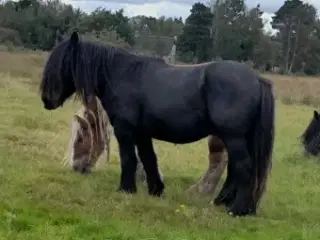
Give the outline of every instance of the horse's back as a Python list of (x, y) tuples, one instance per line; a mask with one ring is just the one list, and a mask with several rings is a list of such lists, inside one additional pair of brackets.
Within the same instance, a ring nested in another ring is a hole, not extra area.
[(188, 105), (186, 101), (190, 101), (190, 98), (194, 100), (201, 97), (201, 90), (203, 86), (204, 82), (205, 75), (205, 67), (194, 67), (182, 68), (170, 66), (166, 66), (159, 69), (155, 69), (149, 70), (150, 72), (145, 74), (144, 78), (142, 79), (141, 90), (143, 96), (149, 102), (144, 102), (154, 108), (163, 108), (168, 110), (169, 105), (173, 106), (186, 107)]

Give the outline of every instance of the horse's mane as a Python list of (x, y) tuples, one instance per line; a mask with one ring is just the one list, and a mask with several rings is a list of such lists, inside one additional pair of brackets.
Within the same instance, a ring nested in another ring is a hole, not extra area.
[[(60, 87), (62, 83), (61, 72), (61, 68), (65, 69), (66, 65), (63, 64), (65, 56), (61, 53), (68, 51), (68, 41), (64, 40), (54, 47), (52, 52), (48, 57), (45, 62), (45, 65), (43, 69), (42, 76), (42, 81), (40, 82), (39, 89), (41, 92), (45, 90), (53, 90), (56, 88), (50, 86), (55, 85), (58, 85), (59, 83)], [(53, 92), (52, 92), (48, 94), (53, 94)], [(46, 87), (49, 85), (50, 87)]]
[[(112, 75), (117, 69), (117, 74), (120, 78), (124, 76), (134, 80), (134, 78), (139, 78), (140, 74), (145, 66), (152, 62), (165, 64), (165, 62), (162, 58), (147, 56), (140, 56), (121, 48), (106, 44), (84, 40), (79, 40), (73, 43), (71, 39), (60, 42), (54, 49), (51, 56), (49, 57), (47, 65), (44, 72), (44, 76), (48, 71), (52, 77), (53, 70), (57, 74), (53, 74), (60, 84), (63, 84), (62, 79), (69, 77), (73, 78), (77, 90), (77, 94), (84, 103), (88, 103), (88, 96), (93, 95), (98, 86), (99, 82), (102, 79), (106, 81), (112, 92), (112, 84), (109, 80)], [(46, 80), (45, 75), (43, 84), (54, 84), (55, 81)], [(71, 76), (68, 77), (68, 72), (71, 72)], [(50, 87), (45, 89), (55, 89)]]

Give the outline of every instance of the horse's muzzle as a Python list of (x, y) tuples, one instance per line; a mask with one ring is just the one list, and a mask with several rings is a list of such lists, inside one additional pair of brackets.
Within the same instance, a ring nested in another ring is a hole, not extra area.
[(52, 105), (50, 105), (44, 104), (44, 108), (47, 110), (53, 110), (56, 108)]
[(56, 101), (51, 101), (46, 98), (42, 97), (42, 101), (45, 109), (48, 110), (53, 110), (59, 107), (59, 103), (55, 102)]
[(88, 164), (82, 164), (78, 165), (75, 165), (73, 166), (73, 170), (79, 173), (83, 174), (87, 174), (91, 173), (91, 166)]

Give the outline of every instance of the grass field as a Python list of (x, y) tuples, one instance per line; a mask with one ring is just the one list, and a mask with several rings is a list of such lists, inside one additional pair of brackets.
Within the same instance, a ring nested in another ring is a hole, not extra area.
[[(115, 141), (112, 142), (112, 158), (110, 163), (100, 162), (91, 176), (81, 176), (72, 172), (68, 167), (62, 167), (60, 163), (65, 153), (69, 136), (71, 115), (79, 105), (70, 101), (61, 109), (51, 112), (43, 109), (36, 87), (44, 54), (35, 53), (25, 54), (0, 52), (0, 109), (0, 239), (14, 240), (59, 239), (140, 240), (163, 239), (168, 240), (207, 239), (286, 240), (314, 240), (320, 238), (320, 159), (302, 157), (298, 139), (312, 115), (313, 107), (294, 104), (305, 99), (316, 99), (320, 89), (320, 79), (312, 78), (297, 78), (268, 76), (275, 81), (277, 97), (276, 126), (276, 134), (273, 169), (270, 178), (267, 191), (262, 200), (257, 217), (233, 218), (228, 216), (223, 208), (215, 207), (209, 204), (211, 199), (188, 195), (184, 191), (188, 186), (196, 181), (207, 167), (207, 157), (206, 140), (191, 144), (178, 146), (156, 141), (155, 145), (159, 158), (161, 168), (165, 176), (166, 190), (164, 199), (157, 199), (147, 195), (145, 186), (139, 185), (138, 195), (130, 196), (115, 192), (119, 179), (119, 160)], [(282, 103), (281, 98), (286, 99), (286, 105)]]

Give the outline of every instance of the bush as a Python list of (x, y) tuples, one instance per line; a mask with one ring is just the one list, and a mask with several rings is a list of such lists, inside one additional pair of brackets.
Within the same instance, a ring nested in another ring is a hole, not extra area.
[(93, 31), (94, 32), (89, 32), (82, 35), (83, 38), (85, 39), (99, 42), (103, 44), (110, 44), (119, 47), (124, 48), (128, 50), (131, 50), (131, 46), (126, 42), (118, 36), (118, 34), (114, 31), (103, 31), (99, 33), (97, 33)]

